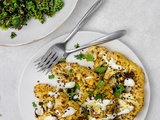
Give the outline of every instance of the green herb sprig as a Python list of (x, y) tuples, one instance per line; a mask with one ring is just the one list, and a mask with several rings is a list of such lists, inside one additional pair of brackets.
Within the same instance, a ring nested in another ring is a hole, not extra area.
[(95, 68), (94, 71), (95, 72), (101, 74), (105, 73), (107, 69), (107, 66), (99, 66)]
[(95, 98), (94, 96), (95, 100), (101, 99), (102, 100), (103, 100), (105, 96), (105, 94), (103, 93), (99, 93), (97, 94), (96, 94)]
[(74, 45), (75, 48), (79, 48), (80, 46), (78, 43)]
[(103, 87), (106, 85), (106, 82), (102, 80), (101, 80), (99, 81), (98, 82), (98, 83), (96, 87), (92, 90), (87, 91), (88, 94), (93, 94), (94, 91)]
[(81, 51), (80, 54), (74, 56), (75, 58), (80, 60), (85, 59), (88, 61), (94, 61), (94, 59), (93, 55), (89, 54), (83, 54)]
[(32, 105), (35, 109), (37, 106), (38, 105), (34, 102), (32, 102)]
[(52, 75), (48, 75), (49, 80), (50, 79), (54, 79), (55, 77), (55, 75), (53, 73)]
[(66, 62), (66, 58), (62, 58), (60, 62)]
[(78, 94), (76, 92), (77, 89), (80, 90), (80, 87), (78, 83), (77, 82), (73, 88), (70, 88), (66, 89), (66, 91), (69, 95), (70, 99), (72, 99), (75, 100), (73, 99), (74, 95)]
[(125, 90), (124, 86), (119, 84), (117, 84), (116, 86), (115, 84), (114, 93), (113, 92), (114, 96), (119, 97), (120, 97), (120, 96)]
[(86, 115), (85, 116), (89, 115), (89, 111), (88, 111), (87, 107), (82, 107), (82, 114)]

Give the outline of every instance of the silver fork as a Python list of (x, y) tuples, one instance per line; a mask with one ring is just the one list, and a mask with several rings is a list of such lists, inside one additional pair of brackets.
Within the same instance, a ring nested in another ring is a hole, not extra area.
[(123, 36), (126, 34), (126, 30), (121, 30), (114, 32), (106, 35), (90, 42), (80, 47), (75, 49), (65, 50), (62, 48), (60, 47), (62, 46), (54, 46), (54, 50), (58, 51), (53, 53), (55, 54), (52, 54), (52, 57), (50, 54), (49, 59), (48, 63), (43, 64), (42, 70), (48, 70), (47, 73), (51, 70), (53, 66), (57, 64), (62, 58), (65, 58), (70, 54), (76, 51), (89, 47), (89, 46), (101, 44), (109, 41), (114, 40)]
[(38, 71), (44, 71), (50, 67), (51, 66), (50, 61), (51, 63), (51, 59), (55, 59), (53, 61), (57, 62), (56, 63), (60, 60), (57, 53), (61, 53), (61, 51), (65, 51), (66, 47), (66, 45), (71, 38), (87, 23), (95, 11), (99, 8), (103, 1), (104, 0), (98, 0), (87, 12), (82, 18), (76, 26), (64, 41), (64, 42), (59, 43), (55, 44), (48, 49), (48, 50), (42, 57), (35, 61), (35, 63), (38, 63), (35, 65), (39, 66), (36, 68), (41, 70)]

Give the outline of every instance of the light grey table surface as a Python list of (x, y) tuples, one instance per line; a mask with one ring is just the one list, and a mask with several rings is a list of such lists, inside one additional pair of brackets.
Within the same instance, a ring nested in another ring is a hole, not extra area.
[[(104, 0), (104, 3), (98, 11), (90, 21), (84, 26), (82, 30), (93, 31), (104, 33), (108, 33), (117, 30), (121, 29), (125, 29), (129, 32), (122, 39), (121, 37), (122, 42), (132, 49), (139, 58), (143, 64), (147, 72), (150, 81), (151, 91), (151, 100), (149, 110), (145, 120), (160, 120), (160, 74), (160, 28), (160, 0)], [(75, 9), (67, 21), (56, 31), (52, 34), (46, 38), (42, 40), (35, 43), (23, 46), (15, 47), (6, 47), (0, 46), (0, 108), (0, 112), (2, 115), (0, 118), (0, 120), (22, 120), (18, 104), (18, 87), (21, 75), (24, 68), (28, 61), (35, 52), (42, 47), (47, 43), (57, 37), (70, 32), (84, 14), (96, 0), (79, 0), (79, 1)]]

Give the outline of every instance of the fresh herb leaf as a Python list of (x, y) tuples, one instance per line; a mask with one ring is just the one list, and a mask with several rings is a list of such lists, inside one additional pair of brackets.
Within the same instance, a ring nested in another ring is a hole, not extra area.
[(98, 89), (101, 88), (106, 85), (106, 82), (101, 80), (102, 81), (98, 81), (98, 84), (96, 88)]
[(122, 92), (118, 90), (115, 90), (114, 92), (114, 96), (119, 97), (120, 97), (120, 96)]
[(118, 82), (118, 77), (116, 75), (115, 78), (116, 82)]
[(73, 98), (75, 94), (75, 89), (71, 89), (70, 98)]
[(93, 55), (89, 54), (83, 54), (81, 51), (80, 54), (76, 55), (75, 54), (75, 58), (80, 60), (85, 59), (88, 61), (93, 61), (94, 59)]
[(11, 39), (15, 38), (17, 36), (15, 32), (11, 32), (11, 36), (10, 34)]
[(106, 82), (101, 80), (99, 81), (98, 82), (98, 83), (96, 87), (95, 86), (94, 90), (90, 90), (86, 92), (89, 94), (93, 94), (94, 91), (100, 88), (101, 88), (106, 85)]
[(78, 43), (74, 45), (75, 48), (79, 48), (80, 47)]
[(66, 91), (70, 98), (74, 98), (73, 97), (75, 94), (75, 89), (71, 88), (72, 89), (67, 88), (69, 89), (66, 89)]
[(20, 15), (16, 16), (15, 15), (12, 19), (13, 28), (17, 28), (15, 29), (21, 28)]
[(48, 78), (50, 79), (54, 79), (55, 76), (52, 74), (53, 75), (49, 75)]
[(73, 88), (70, 88), (66, 89), (66, 90), (69, 95), (70, 99), (73, 99), (74, 95), (78, 94), (76, 93), (76, 89), (80, 89), (80, 87), (78, 83), (77, 82)]
[(89, 54), (87, 54), (83, 57), (88, 61), (93, 61), (94, 59), (93, 55)]
[(93, 93), (95, 90), (96, 89), (87, 91), (88, 94), (93, 94)]
[(38, 105), (34, 102), (32, 102), (32, 105), (35, 109), (37, 106)]
[(122, 91), (126, 90), (125, 89), (123, 85), (118, 84), (117, 86), (116, 84), (116, 88)]
[(85, 116), (89, 115), (89, 110), (88, 112), (87, 107), (82, 107), (82, 114), (86, 115)]
[(66, 62), (66, 58), (62, 58), (60, 62)]
[(103, 100), (104, 98), (104, 93), (99, 93), (94, 97), (96, 101), (97, 100), (100, 99)]
[(107, 69), (107, 66), (98, 66), (100, 67), (96, 67), (94, 70), (94, 72), (101, 74), (105, 73)]
[(114, 89), (114, 94), (113, 92), (114, 96), (119, 97), (121, 96), (119, 95), (123, 94), (121, 93), (125, 91), (125, 90), (124, 86), (123, 86), (119, 84), (117, 84)]
[(84, 54), (80, 52), (80, 54), (73, 56), (77, 59), (82, 60), (83, 59), (85, 55)]
[(76, 83), (75, 86), (79, 91), (80, 89), (80, 87), (78, 83)]

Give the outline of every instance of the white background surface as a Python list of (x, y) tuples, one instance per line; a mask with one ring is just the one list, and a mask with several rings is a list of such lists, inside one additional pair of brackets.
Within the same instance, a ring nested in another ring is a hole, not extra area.
[[(151, 90), (151, 101), (148, 113), (145, 120), (160, 120), (160, 116), (159, 112), (160, 104), (159, 99), (160, 101), (160, 86), (159, 82), (160, 68), (160, 22), (160, 0), (104, 0), (104, 3), (93, 18), (84, 26), (82, 30), (96, 31), (98, 32), (107, 33), (112, 32), (119, 29), (126, 29), (128, 32), (125, 37), (121, 38), (122, 42), (131, 48), (136, 54), (142, 62), (148, 74), (150, 80)], [(66, 33), (70, 32), (77, 23), (88, 9), (96, 0), (79, 0), (79, 1), (75, 10), (67, 21), (55, 32), (51, 35), (44, 39), (38, 42), (28, 45), (17, 47), (6, 47), (0, 46), (0, 97), (1, 95), (0, 104), (0, 113), (3, 115), (0, 118), (0, 120), (22, 120), (19, 109), (18, 102), (18, 87), (21, 74), (26, 64), (32, 55), (40, 48), (53, 39)]]

